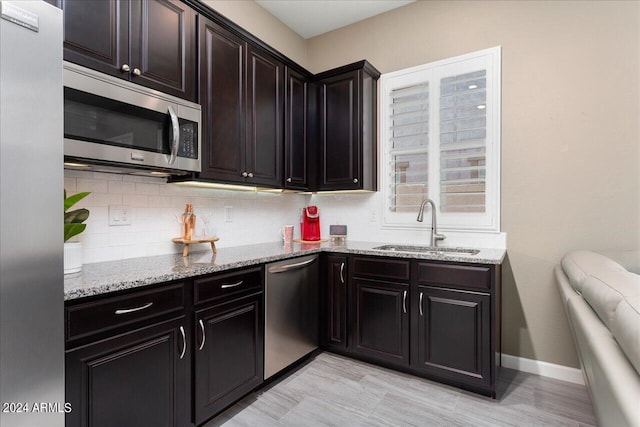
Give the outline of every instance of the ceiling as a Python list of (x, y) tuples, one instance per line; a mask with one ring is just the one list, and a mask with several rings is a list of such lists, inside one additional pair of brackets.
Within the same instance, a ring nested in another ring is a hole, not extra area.
[(302, 37), (306, 39), (325, 33), (414, 2), (417, 0), (256, 0), (257, 3)]

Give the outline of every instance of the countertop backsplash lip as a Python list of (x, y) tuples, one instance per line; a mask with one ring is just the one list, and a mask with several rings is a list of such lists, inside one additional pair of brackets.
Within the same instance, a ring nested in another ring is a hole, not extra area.
[(329, 243), (317, 244), (306, 244), (294, 243), (289, 247), (279, 242), (219, 248), (216, 256), (210, 251), (194, 252), (187, 257), (177, 254), (170, 254), (95, 263), (84, 265), (81, 273), (65, 276), (64, 287), (64, 300), (68, 301), (161, 283), (193, 278), (218, 272), (313, 254), (323, 252), (368, 255), (391, 257), (482, 264), (501, 264), (507, 250), (475, 248), (481, 250), (477, 255), (461, 256), (399, 252), (389, 252), (372, 249), (377, 246), (388, 244), (383, 242), (349, 242), (343, 246), (333, 246)]

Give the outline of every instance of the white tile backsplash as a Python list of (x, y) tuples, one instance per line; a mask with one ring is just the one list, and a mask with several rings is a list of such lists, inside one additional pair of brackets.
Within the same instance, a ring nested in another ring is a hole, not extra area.
[[(428, 230), (391, 230), (381, 228), (381, 193), (324, 195), (285, 194), (219, 190), (178, 186), (165, 183), (162, 178), (157, 178), (65, 170), (65, 187), (69, 195), (82, 190), (93, 193), (78, 203), (77, 207), (87, 207), (91, 212), (86, 229), (78, 238), (83, 244), (84, 263), (90, 263), (182, 252), (182, 246), (171, 242), (171, 238), (180, 236), (179, 218), (187, 203), (192, 203), (198, 218), (196, 232), (200, 232), (205, 224), (204, 218), (210, 218), (211, 226), (219, 237), (218, 248), (276, 241), (280, 238), (280, 228), (286, 224), (295, 224), (294, 238), (300, 238), (300, 209), (311, 203), (320, 207), (322, 237), (328, 237), (329, 224), (347, 224), (349, 240), (428, 244)], [(452, 235), (448, 233), (447, 246), (476, 246), (502, 248), (506, 247), (506, 237), (503, 232), (492, 236), (468, 233)], [(124, 205), (130, 208), (131, 226), (108, 226), (108, 205)], [(233, 222), (224, 222), (224, 206), (233, 206)], [(371, 221), (371, 210), (376, 210), (375, 221)], [(208, 245), (200, 245), (199, 249), (207, 249)]]

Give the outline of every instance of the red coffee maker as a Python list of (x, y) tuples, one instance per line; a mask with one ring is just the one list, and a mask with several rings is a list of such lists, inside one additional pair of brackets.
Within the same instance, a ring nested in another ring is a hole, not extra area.
[(301, 222), (301, 239), (305, 241), (316, 241), (320, 240), (320, 227), (319, 212), (318, 207), (312, 205), (302, 209)]

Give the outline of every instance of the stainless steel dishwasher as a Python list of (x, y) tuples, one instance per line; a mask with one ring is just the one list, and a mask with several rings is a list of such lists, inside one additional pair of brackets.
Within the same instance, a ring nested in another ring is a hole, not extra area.
[(266, 265), (265, 296), (265, 380), (311, 352), (318, 347), (318, 286), (319, 264), (317, 254), (273, 263)]

